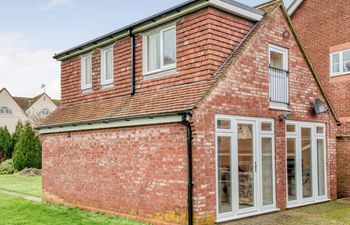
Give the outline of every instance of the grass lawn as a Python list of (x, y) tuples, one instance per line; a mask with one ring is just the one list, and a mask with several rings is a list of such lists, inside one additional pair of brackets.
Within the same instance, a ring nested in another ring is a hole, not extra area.
[(0, 175), (0, 189), (19, 193), (24, 194), (40, 197), (41, 195), (41, 187), (42, 183), (41, 176), (29, 177), (21, 176), (16, 174), (14, 175)]
[(145, 225), (145, 224), (126, 219), (108, 215), (104, 215), (96, 213), (86, 212), (76, 208), (72, 208), (44, 203), (38, 203), (16, 197), (6, 195), (0, 193), (0, 225)]

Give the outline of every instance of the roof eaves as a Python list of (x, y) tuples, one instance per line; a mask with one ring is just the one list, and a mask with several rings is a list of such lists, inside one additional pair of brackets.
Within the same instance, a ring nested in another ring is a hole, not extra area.
[(288, 8), (287, 11), (289, 15), (289, 16), (293, 15), (293, 14), (299, 7), (303, 2), (305, 0), (294, 0)]
[(212, 6), (220, 8), (238, 15), (255, 21), (259, 21), (263, 16), (264, 12), (254, 8), (237, 2), (233, 0), (190, 0), (183, 3), (161, 12), (124, 27), (104, 35), (62, 52), (55, 54), (54, 58), (58, 60), (62, 60), (67, 59), (72, 57), (89, 51), (96, 48), (113, 43), (115, 41), (128, 36), (132, 32), (140, 32), (158, 25), (175, 19), (207, 6)]
[(282, 11), (284, 15), (289, 27), (292, 32), (295, 39), (312, 73), (317, 84), (320, 89), (323, 96), (334, 118), (338, 124), (340, 124), (340, 120), (336, 113), (334, 108), (328, 96), (326, 91), (321, 82), (311, 60), (308, 55), (297, 33), (295, 28), (294, 27), (288, 12), (282, 3), (281, 8), (282, 6)]

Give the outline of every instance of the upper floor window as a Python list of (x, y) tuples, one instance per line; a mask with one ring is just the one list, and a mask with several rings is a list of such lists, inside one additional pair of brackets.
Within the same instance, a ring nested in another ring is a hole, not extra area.
[(109, 46), (109, 47), (102, 49), (101, 54), (101, 84), (103, 85), (107, 85), (113, 83), (113, 79), (114, 75), (113, 70), (113, 46)]
[(0, 107), (0, 115), (11, 115), (12, 114), (12, 110), (10, 108), (6, 107)]
[(269, 94), (271, 105), (275, 108), (282, 108), (284, 109), (288, 107), (289, 99), (288, 74), (289, 74), (288, 69), (288, 51), (287, 49), (272, 45), (269, 45)]
[(343, 75), (344, 74), (350, 73), (350, 49), (346, 50), (340, 51), (339, 52), (331, 53), (330, 58), (331, 63), (330, 64), (331, 76)]
[(92, 88), (92, 58), (91, 54), (87, 54), (82, 56), (81, 57), (81, 89), (83, 90)]
[(144, 67), (144, 73), (147, 74), (158, 72), (169, 69), (172, 69), (176, 67), (176, 29), (175, 25), (174, 25), (156, 30), (149, 33), (144, 36), (144, 63), (143, 61)]
[(48, 108), (44, 108), (40, 110), (39, 115), (42, 116), (46, 116), (50, 114), (50, 110)]

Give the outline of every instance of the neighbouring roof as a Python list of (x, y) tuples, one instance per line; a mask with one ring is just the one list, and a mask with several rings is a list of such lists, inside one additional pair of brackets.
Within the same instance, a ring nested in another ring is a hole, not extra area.
[[(6, 88), (2, 88), (0, 91), (0, 93), (5, 90), (9, 93), (9, 94), (14, 100), (18, 105), (24, 112), (32, 106), (41, 96), (45, 95), (49, 97), (46, 93), (43, 93), (31, 98), (29, 97), (20, 97), (12, 96)], [(52, 101), (57, 107), (60, 106), (60, 100), (56, 99), (52, 99), (50, 98)]]
[[(84, 103), (76, 105), (64, 106), (59, 107), (54, 113), (47, 117), (38, 128), (41, 129), (54, 127), (71, 126), (82, 124), (87, 124), (112, 121), (123, 120), (140, 117), (150, 117), (173, 114), (184, 113), (192, 110), (198, 106), (202, 100), (210, 93), (211, 89), (215, 87), (215, 83), (222, 77), (235, 61), (240, 57), (241, 53), (248, 45), (263, 24), (268, 20), (269, 16), (265, 16), (262, 20), (254, 25), (248, 33), (242, 38), (240, 43), (234, 48), (232, 52), (209, 80), (205, 81), (201, 81), (189, 84), (176, 86), (164, 89), (155, 90), (147, 92), (136, 93), (135, 95), (122, 96), (88, 103)], [(282, 7), (291, 30), (298, 42), (300, 48), (326, 101), (335, 119), (339, 121), (327, 96), (318, 78), (316, 73), (313, 69), (312, 65), (303, 48), (292, 25), (289, 17), (281, 1), (279, 0), (275, 0), (265, 3), (269, 5), (275, 4)], [(266, 5), (261, 5), (260, 8), (266, 7)]]
[(303, 2), (305, 0), (294, 0), (290, 5), (287, 10), (289, 15), (291, 16), (299, 7)]
[(189, 0), (185, 2), (141, 20), (116, 30), (84, 43), (59, 53), (55, 54), (54, 58), (58, 60), (67, 57), (72, 57), (76, 54), (73, 53), (81, 52), (92, 47), (97, 47), (99, 43), (111, 42), (115, 41), (118, 36), (122, 33), (127, 33), (132, 32), (137, 28), (141, 26), (147, 25), (148, 30), (152, 25), (152, 24), (157, 25), (156, 22), (163, 20), (167, 17), (174, 19), (192, 12), (193, 11), (186, 11), (190, 7), (198, 5), (203, 4), (203, 7), (209, 6), (213, 6), (231, 11), (233, 13), (245, 18), (255, 21), (259, 21), (265, 13), (260, 10), (241, 3), (237, 2), (233, 0)]

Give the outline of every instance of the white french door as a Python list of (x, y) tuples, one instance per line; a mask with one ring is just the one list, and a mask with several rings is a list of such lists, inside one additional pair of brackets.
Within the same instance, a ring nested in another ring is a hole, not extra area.
[(274, 171), (274, 141), (273, 120), (267, 119), (227, 116), (217, 116), (216, 121), (216, 151), (217, 173), (217, 208), (218, 222), (230, 219), (243, 217), (264, 212), (275, 209), (275, 194)]
[(286, 143), (287, 147), (286, 152), (286, 159), (287, 199), (287, 207), (292, 207), (327, 200), (326, 186), (326, 151), (325, 124), (302, 122), (296, 122), (292, 121), (287, 123), (286, 128)]

